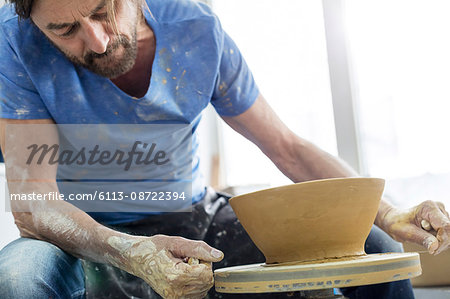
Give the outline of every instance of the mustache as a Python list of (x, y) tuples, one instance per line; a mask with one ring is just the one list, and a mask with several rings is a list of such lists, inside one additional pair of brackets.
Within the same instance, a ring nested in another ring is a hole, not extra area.
[(122, 46), (126, 49), (130, 48), (131, 47), (131, 43), (125, 35), (120, 34), (117, 37), (113, 42), (108, 45), (105, 52), (103, 53), (96, 53), (91, 51), (87, 53), (84, 57), (84, 59), (85, 63), (89, 64), (93, 64), (93, 63), (95, 59), (99, 59), (110, 56), (111, 54), (121, 46)]

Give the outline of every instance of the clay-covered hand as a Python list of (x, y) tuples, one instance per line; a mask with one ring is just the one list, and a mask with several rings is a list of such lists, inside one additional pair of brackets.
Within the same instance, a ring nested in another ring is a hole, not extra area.
[(442, 203), (431, 201), (426, 201), (416, 206), (406, 210), (402, 210), (394, 208), (389, 209), (384, 215), (381, 224), (382, 228), (396, 240), (400, 242), (407, 241), (425, 246), (430, 254), (438, 254), (450, 247), (450, 221), (449, 214)]
[(214, 282), (212, 270), (212, 262), (218, 262), (224, 257), (222, 252), (211, 247), (202, 241), (196, 241), (190, 240), (180, 237), (174, 237), (162, 235), (156, 235), (151, 237), (135, 237), (125, 240), (119, 237), (111, 237), (107, 242), (113, 247), (119, 250), (125, 259), (119, 266), (128, 272), (145, 280), (153, 289), (156, 292), (165, 298), (202, 298), (206, 296), (208, 291), (213, 285)]

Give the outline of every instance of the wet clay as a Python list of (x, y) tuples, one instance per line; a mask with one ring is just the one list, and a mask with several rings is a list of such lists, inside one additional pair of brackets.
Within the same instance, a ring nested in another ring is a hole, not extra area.
[(231, 205), (241, 223), (255, 244), (265, 255), (266, 263), (276, 263), (314, 260), (347, 256), (365, 255), (364, 244), (375, 218), (384, 187), (384, 180), (372, 178), (345, 178), (341, 179), (328, 179), (301, 183), (259, 191), (235, 197), (230, 200)]

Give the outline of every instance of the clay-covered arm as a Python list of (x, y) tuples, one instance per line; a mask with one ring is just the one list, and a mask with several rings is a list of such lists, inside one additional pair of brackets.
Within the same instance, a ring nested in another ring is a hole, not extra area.
[[(188, 240), (183, 238), (160, 235), (149, 237), (133, 236), (115, 231), (100, 224), (83, 211), (64, 201), (11, 201), (11, 208), (18, 228), (22, 237), (34, 238), (52, 243), (73, 255), (77, 257), (101, 263), (111, 264), (144, 279), (160, 294), (165, 297), (200, 297), (205, 295), (213, 283), (211, 263), (222, 259), (223, 253), (209, 246), (205, 242)], [(5, 156), (8, 184), (10, 194), (58, 194), (58, 187), (56, 181), (56, 165), (42, 163), (39, 167), (25, 164), (22, 149), (26, 147), (28, 141), (38, 138), (41, 144), (57, 144), (58, 140), (56, 131), (51, 120), (22, 120), (0, 119), (0, 138), (2, 150)], [(27, 125), (27, 128), (11, 140), (12, 144), (5, 147), (5, 129), (7, 125)], [(205, 262), (197, 264), (190, 264), (185, 262), (188, 256)], [(44, 133), (39, 125), (47, 125)]]
[[(112, 248), (108, 246), (106, 241), (109, 236), (120, 235), (96, 222), (84, 212), (64, 201), (36, 201), (30, 200), (22, 201), (10, 200), (11, 207), (16, 224), (22, 237), (33, 238), (50, 242), (78, 257), (100, 262), (119, 263), (107, 257), (117, 256)], [(58, 187), (56, 181), (56, 166), (45, 162), (38, 166), (24, 163), (27, 158), (26, 153), (27, 142), (32, 140), (38, 135), (41, 142), (48, 145), (58, 144), (58, 136), (51, 120), (23, 120), (1, 119), (0, 126), (1, 145), (5, 160), (7, 180), (10, 194), (16, 195), (29, 194), (58, 194)], [(24, 128), (15, 133), (15, 128), (20, 128), (20, 125)], [(14, 138), (9, 137), (14, 134)]]
[[(359, 175), (343, 161), (327, 153), (311, 143), (295, 135), (278, 117), (260, 94), (254, 104), (246, 112), (234, 117), (222, 117), (228, 125), (258, 146), (274, 163), (282, 172), (294, 182), (299, 182), (326, 178), (355, 177)], [(398, 241), (410, 241), (424, 246), (432, 253), (438, 253), (450, 247), (450, 221), (447, 213), (441, 203), (427, 201), (417, 206), (407, 210), (400, 210), (392, 206), (386, 199), (382, 199), (375, 222), (380, 227)], [(422, 220), (426, 220), (430, 225), (429, 231), (422, 228)]]

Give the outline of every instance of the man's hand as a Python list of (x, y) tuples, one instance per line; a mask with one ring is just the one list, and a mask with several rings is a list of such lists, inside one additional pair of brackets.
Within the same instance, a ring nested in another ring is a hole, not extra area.
[(179, 237), (173, 237), (162, 235), (156, 235), (151, 237), (133, 237), (130, 239), (124, 239), (120, 237), (109, 237), (108, 243), (120, 252), (122, 262), (119, 266), (128, 272), (145, 280), (158, 294), (165, 298), (201, 298), (205, 297), (208, 291), (213, 285), (214, 282), (212, 270), (212, 262), (218, 262), (224, 257), (222, 252), (211, 247), (202, 241), (194, 241)]
[(400, 242), (408, 241), (414, 243), (422, 245), (428, 250), (430, 254), (438, 254), (450, 247), (450, 223), (449, 214), (441, 202), (426, 201), (414, 207), (406, 210), (400, 210), (393, 207), (387, 210), (382, 218), (380, 225), (391, 237)]

